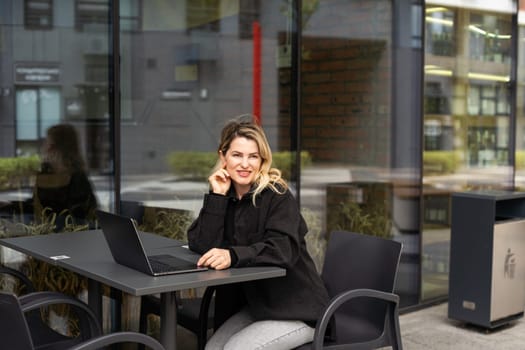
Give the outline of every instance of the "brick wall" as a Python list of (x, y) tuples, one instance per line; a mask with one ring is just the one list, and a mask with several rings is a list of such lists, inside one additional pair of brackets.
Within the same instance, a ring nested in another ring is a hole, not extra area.
[(382, 166), (388, 161), (389, 137), (389, 91), (390, 87), (389, 70), (385, 57), (386, 51), (385, 42), (368, 40), (351, 40), (328, 38), (303, 38), (303, 60), (301, 73), (302, 91), (301, 99), (302, 129), (302, 148), (310, 152), (315, 162), (350, 163), (358, 165)]
[[(340, 163), (367, 166), (389, 166), (390, 148), (390, 90), (391, 86), (390, 37), (390, 9), (387, 2), (354, 1), (350, 2), (323, 3), (310, 20), (302, 38), (301, 97), (301, 133), (302, 149), (311, 153), (315, 163)], [(279, 69), (281, 127), (282, 133), (280, 140), (283, 145), (289, 145), (289, 136), (285, 128), (289, 118), (290, 88), (289, 68)], [(279, 42), (284, 43), (285, 33), (279, 33)], [(325, 36), (315, 36), (314, 32)]]

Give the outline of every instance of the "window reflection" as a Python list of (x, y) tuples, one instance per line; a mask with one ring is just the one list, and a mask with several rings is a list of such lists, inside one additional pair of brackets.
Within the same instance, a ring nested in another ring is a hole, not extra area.
[(107, 26), (109, 22), (109, 0), (75, 0), (75, 28), (80, 31), (107, 30)]
[(422, 250), (422, 299), (431, 299), (448, 293), (448, 254), (450, 239), (450, 197), (452, 192), (476, 189), (509, 189), (513, 182), (509, 154), (511, 101), (509, 86), (511, 67), (511, 15), (486, 13), (476, 10), (428, 5), (426, 11), (425, 97), (423, 171), (424, 177)]
[(525, 190), (525, 177), (523, 176), (525, 173), (525, 83), (525, 28), (525, 5), (522, 1), (520, 5), (520, 10), (518, 13), (518, 27), (517, 64), (517, 82), (516, 128), (515, 132), (516, 138), (515, 142), (516, 146), (515, 159), (515, 168), (516, 170), (515, 183), (518, 190)]
[(36, 178), (32, 201), (34, 216), (40, 221), (45, 220), (48, 215), (56, 215), (55, 230), (61, 231), (66, 225), (66, 220), (70, 219), (71, 225), (86, 225), (86, 229), (94, 225), (97, 200), (91, 183), (87, 176), (86, 165), (81, 152), (79, 138), (76, 130), (71, 124), (58, 124), (48, 128), (42, 148), (42, 160), (40, 171), (36, 174)]
[[(358, 2), (342, 2), (330, 4), (322, 1), (314, 4), (303, 5), (303, 29), (301, 60), (301, 142), (303, 149), (311, 158), (311, 164), (301, 167), (301, 204), (305, 213), (310, 217), (316, 217), (309, 226), (310, 233), (307, 239), (327, 240), (333, 230), (345, 230), (403, 241), (406, 255), (419, 254), (412, 233), (418, 230), (417, 193), (417, 178), (411, 160), (415, 154), (396, 151), (403, 147), (401, 140), (410, 142), (405, 125), (396, 130), (393, 110), (391, 105), (392, 45), (390, 29), (393, 25), (391, 2), (387, 1), (366, 2), (366, 6), (360, 6)], [(418, 298), (409, 291), (417, 276), (413, 273), (417, 267), (406, 260), (402, 264), (397, 290), (406, 306)], [(319, 244), (313, 246), (315, 251), (321, 249)], [(403, 169), (397, 168), (396, 164), (403, 164)], [(411, 120), (411, 116), (404, 115), (407, 121)], [(286, 77), (283, 66), (281, 76)], [(282, 87), (288, 81), (283, 79)]]
[(455, 13), (448, 8), (436, 6), (428, 5), (425, 11), (425, 24), (426, 36), (425, 51), (431, 54), (441, 56), (454, 56), (456, 48), (455, 41), (454, 25), (455, 19)]
[[(2, 78), (0, 109), (0, 184), (0, 235), (34, 234), (73, 230), (92, 226), (92, 211), (95, 206), (109, 207), (113, 195), (111, 191), (113, 179), (109, 175), (113, 171), (110, 151), (112, 142), (109, 132), (110, 115), (108, 90), (109, 66), (109, 1), (74, 1), (68, 6), (56, 1), (26, 1), (0, 2), (0, 11), (4, 16), (1, 24)], [(54, 163), (55, 157), (44, 151), (51, 143), (57, 145), (68, 140), (72, 141), (64, 149), (74, 152), (63, 162)], [(52, 142), (48, 140), (48, 131), (59, 125), (70, 127), (70, 133), (65, 132)]]
[[(184, 1), (138, 2), (141, 27), (137, 32), (121, 31), (121, 101), (123, 122), (121, 126), (122, 187), (121, 196), (123, 209), (135, 208), (155, 209), (155, 213), (183, 211), (194, 217), (200, 209), (203, 194), (208, 190), (207, 176), (216, 158), (216, 145), (223, 122), (237, 115), (255, 112), (255, 104), (260, 103), (258, 116), (268, 136), (274, 155), (285, 160), (283, 168), (289, 172), (292, 156), (289, 152), (289, 140), (280, 136), (289, 134), (289, 115), (281, 113), (277, 104), (280, 93), (287, 94), (287, 89), (279, 90), (279, 76), (275, 52), (278, 40), (287, 33), (286, 18), (279, 13), (281, 2), (264, 2), (256, 0), (238, 1)], [(254, 77), (257, 70), (265, 72), (258, 83)], [(260, 28), (259, 34), (254, 35), (253, 27), (258, 24)], [(261, 51), (257, 54), (255, 45), (260, 45)], [(142, 211), (130, 210), (140, 216)], [(257, 56), (259, 63), (254, 63)]]
[(24, 24), (27, 29), (38, 30), (42, 30), (51, 29), (53, 25), (53, 0), (24, 0)]
[(470, 13), (470, 22), (468, 26), (469, 32), (469, 57), (475, 60), (500, 63), (509, 63), (511, 59), (511, 19), (495, 15), (475, 13)]
[(3, 202), (1, 210), (3, 218), (11, 218), (15, 221), (28, 226), (19, 226), (20, 230), (13, 226), (11, 231), (1, 233), (8, 236), (31, 233), (30, 227), (38, 228), (43, 233), (58, 232), (72, 230), (87, 229), (95, 227), (95, 211), (97, 207), (97, 198), (92, 184), (88, 177), (86, 165), (81, 149), (80, 140), (76, 128), (70, 124), (62, 123), (50, 126), (46, 131), (45, 137), (40, 146), (41, 151), (38, 157), (19, 157), (12, 163), (20, 168), (24, 163), (24, 159), (33, 159), (33, 163), (26, 163), (26, 171), (17, 175), (23, 176), (25, 181), (12, 184), (20, 188), (32, 184), (32, 188), (28, 190), (26, 199), (8, 202)]
[[(147, 230), (157, 230), (151, 223), (163, 222), (158, 234), (180, 234), (201, 206), (203, 193), (208, 190), (206, 179), (222, 123), (235, 115), (257, 111), (277, 160), (287, 179), (300, 179), (300, 202), (311, 233), (306, 237), (320, 267), (327, 232), (338, 227), (369, 233), (370, 227), (348, 225), (349, 220), (372, 214), (387, 236), (403, 241), (405, 247), (398, 287), (403, 303), (418, 303), (419, 246), (422, 242), (422, 298), (428, 299), (447, 294), (448, 246), (450, 231), (450, 195), (453, 191), (484, 188), (507, 188), (512, 182), (510, 146), (512, 140), (511, 13), (495, 12), (426, 3), (424, 14), (424, 115), (413, 118), (410, 110), (420, 111), (419, 98), (404, 104), (391, 88), (416, 78), (400, 61), (419, 51), (415, 38), (423, 32), (417, 24), (412, 27), (407, 51), (398, 45), (393, 52), (396, 1), (350, 1), (344, 2), (302, 1), (300, 144), (301, 174), (295, 174), (297, 167), (294, 104), (295, 84), (292, 63), (293, 1), (206, 1), (172, 0), (166, 1), (120, 0), (120, 76), (121, 107), (120, 140), (113, 140), (110, 134), (111, 109), (108, 79), (111, 69), (109, 63), (111, 4), (108, 0), (73, 0), (68, 6), (53, 0), (0, 1), (0, 10), (5, 13), (0, 44), (2, 54), (1, 120), (0, 201), (19, 213), (31, 201), (41, 163), (40, 147), (50, 125), (70, 123), (77, 131), (86, 173), (100, 207), (113, 209), (114, 166), (121, 168), (122, 212), (139, 217)], [(516, 183), (523, 187), (525, 132), (523, 97), (523, 40), (518, 40), (519, 52), (516, 134)], [(115, 165), (110, 152), (115, 141), (120, 142), (121, 162)], [(12, 212), (1, 211), (3, 221), (27, 221), (25, 216), (13, 218)], [(525, 37), (522, 17), (519, 38)], [(424, 165), (420, 168), (421, 145)], [(420, 169), (424, 175), (421, 189)]]

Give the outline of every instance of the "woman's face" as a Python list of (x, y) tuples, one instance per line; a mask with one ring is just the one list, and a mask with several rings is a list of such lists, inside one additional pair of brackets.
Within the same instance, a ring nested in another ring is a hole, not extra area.
[(46, 139), (44, 139), (44, 140), (41, 147), (41, 151), (42, 155), (46, 162), (56, 162), (58, 161), (57, 157), (56, 150), (54, 143), (50, 135), (47, 135)]
[(254, 182), (257, 175), (260, 169), (262, 161), (257, 144), (254, 140), (251, 140), (244, 137), (236, 137), (231, 143), (229, 148), (225, 153), (220, 155), (224, 167), (230, 176), (236, 190), (239, 195), (246, 193)]

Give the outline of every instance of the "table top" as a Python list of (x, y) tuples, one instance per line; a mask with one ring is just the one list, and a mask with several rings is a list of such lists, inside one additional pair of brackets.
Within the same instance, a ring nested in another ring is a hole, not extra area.
[[(232, 268), (218, 271), (212, 270), (154, 277), (119, 264), (114, 261), (101, 230), (91, 230), (89, 231), (71, 232), (55, 234), (9, 238), (0, 239), (0, 245), (16, 250), (51, 264), (62, 267), (135, 296), (146, 295), (202, 287), (284, 276), (285, 269), (277, 267), (254, 267)], [(149, 233), (139, 232), (148, 255), (169, 254), (191, 261), (196, 262), (199, 256), (187, 248), (183, 242)]]

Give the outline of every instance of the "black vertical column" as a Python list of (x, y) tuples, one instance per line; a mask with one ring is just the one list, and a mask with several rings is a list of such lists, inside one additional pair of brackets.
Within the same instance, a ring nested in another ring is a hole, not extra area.
[(290, 130), (291, 150), (292, 154), (295, 154), (295, 158), (292, 162), (291, 173), (291, 181), (296, 184), (296, 198), (300, 207), (300, 192), (301, 184), (300, 180), (301, 168), (301, 83), (301, 54), (302, 46), (301, 42), (302, 30), (301, 26), (302, 18), (302, 0), (294, 0), (292, 6), (293, 6), (292, 13), (291, 53), (291, 100), (290, 109), (291, 125)]
[(112, 136), (111, 149), (111, 154), (113, 159), (114, 201), (114, 209), (117, 214), (120, 210), (121, 171), (121, 155), (120, 147), (121, 143), (120, 126), (120, 71), (120, 32), (119, 9), (119, 0), (110, 1), (110, 20), (109, 61), (109, 101), (110, 118), (109, 122), (110, 130), (110, 135)]

